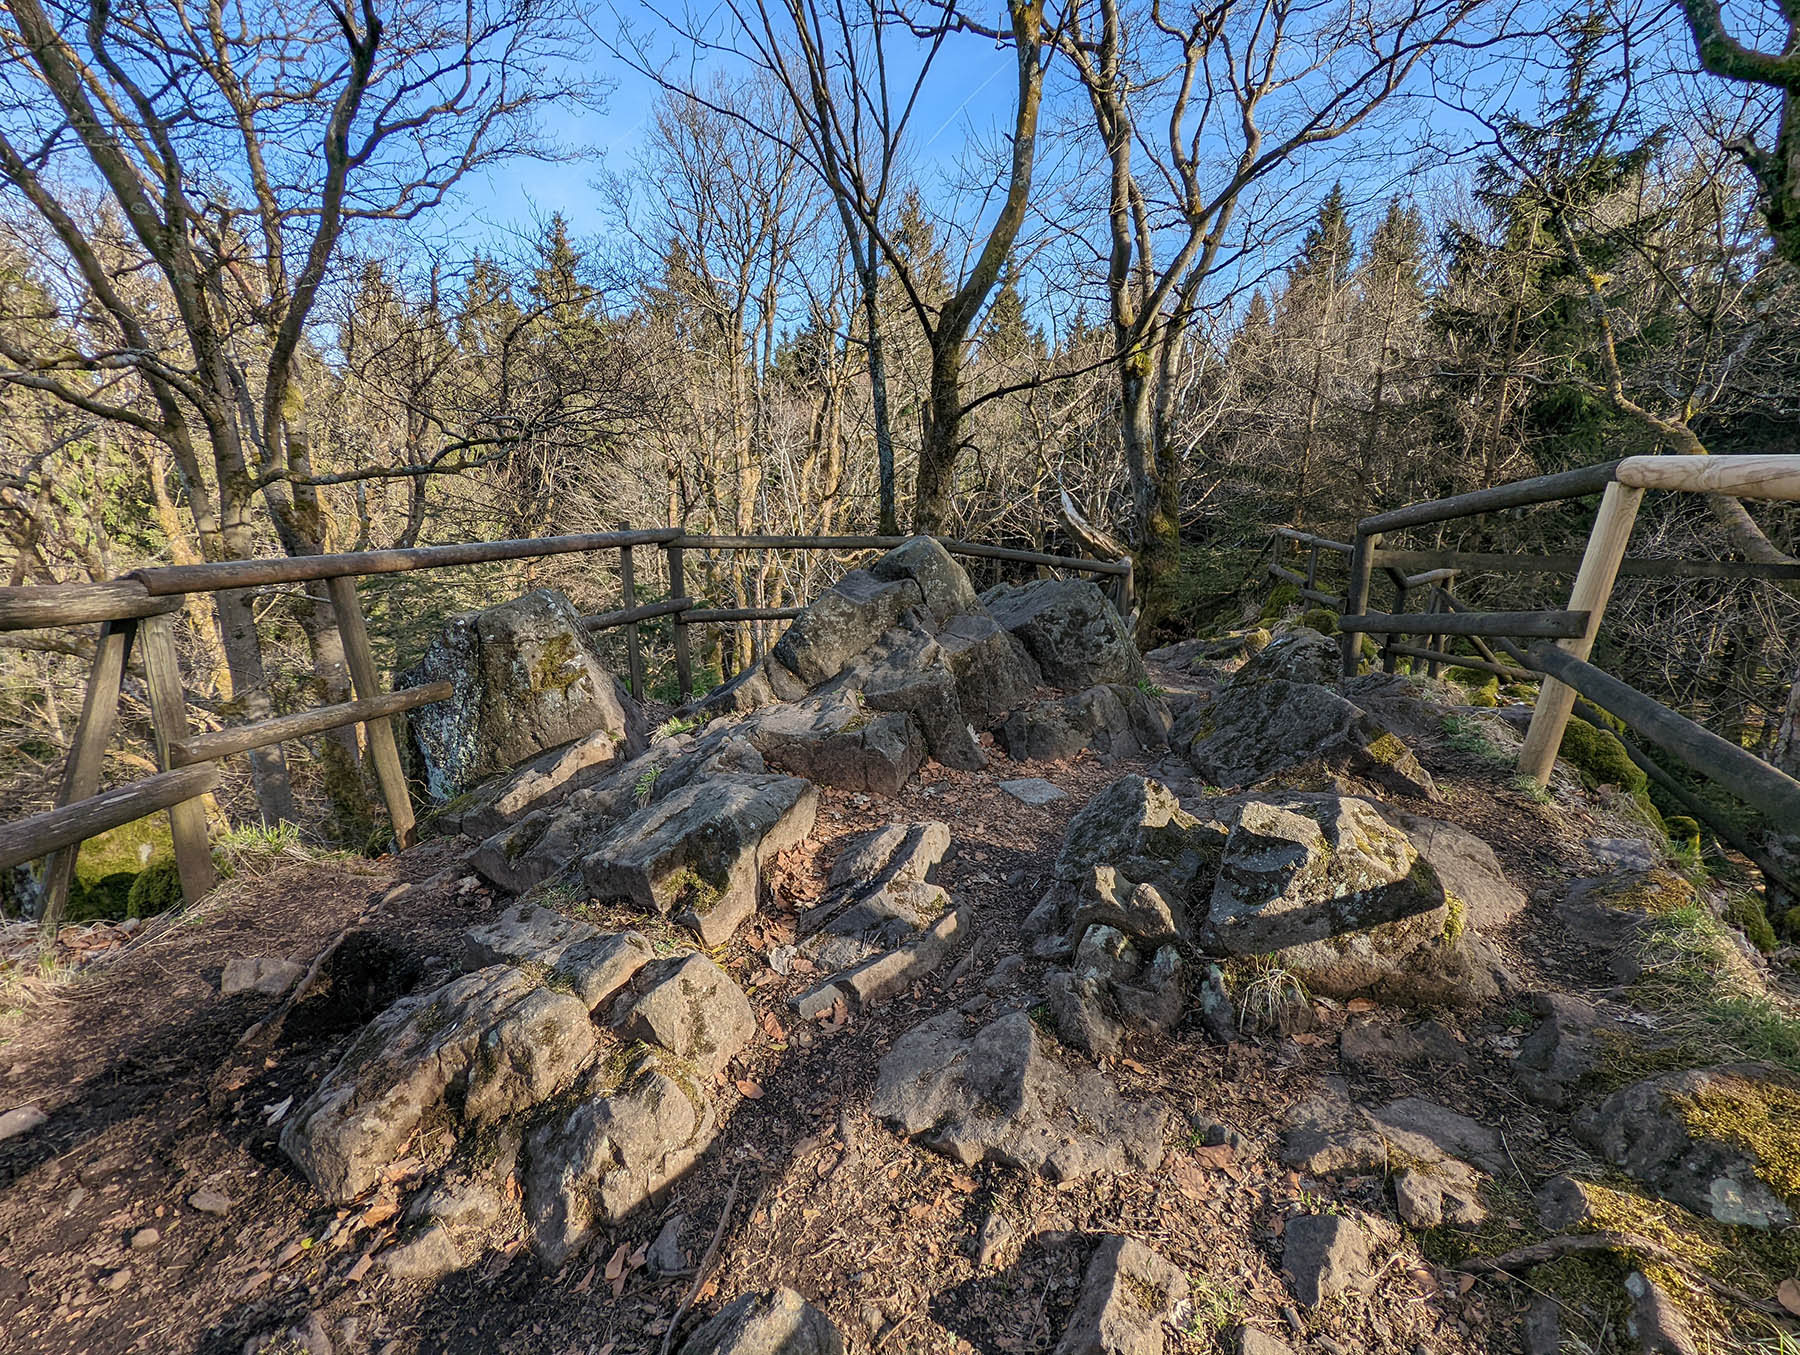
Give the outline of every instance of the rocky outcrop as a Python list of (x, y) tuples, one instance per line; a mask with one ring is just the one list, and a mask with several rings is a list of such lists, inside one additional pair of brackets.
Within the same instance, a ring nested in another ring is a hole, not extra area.
[(599, 838), (581, 862), (582, 879), (591, 898), (623, 900), (692, 928), (708, 946), (722, 944), (756, 908), (763, 865), (777, 853), (793, 847), (810, 833), (817, 811), (817, 791), (804, 779), (775, 775), (721, 775), (695, 781), (625, 819)]
[(927, 1020), (901, 1036), (881, 1061), (871, 1110), (897, 1131), (965, 1165), (992, 1160), (1061, 1181), (1154, 1168), (1162, 1159), (1166, 1111), (1158, 1105), (1126, 1102), (1096, 1068), (1078, 1066), (1038, 1031), (1027, 1012), (1013, 1012), (968, 1035), (963, 1014), (954, 1011)]
[(281, 1134), (281, 1147), (322, 1194), (337, 1203), (353, 1199), (375, 1182), (425, 1120), (441, 1116), (472, 1128), (495, 1123), (569, 1086), (595, 1047), (595, 1031), (579, 998), (543, 985), (525, 970), (497, 964), (457, 978), (432, 991), (401, 999), (373, 1021), (316, 1089), (293, 1111)]
[(412, 711), (407, 725), (424, 767), (428, 791), (435, 800), (448, 800), (493, 775), (561, 745), (602, 736), (583, 756), (604, 763), (605, 744), (612, 743), (611, 758), (626, 759), (643, 751), (645, 737), (642, 716), (624, 688), (600, 662), (566, 597), (552, 590), (537, 590), (513, 601), (452, 618), (416, 666), (400, 675), (395, 686), (403, 689), (446, 680), (456, 689), (452, 699)]
[(1159, 693), (1137, 686), (1108, 683), (1065, 697), (1031, 703), (1015, 710), (995, 731), (996, 737), (1008, 756), (1016, 760), (1064, 760), (1088, 749), (1116, 757), (1162, 752), (1168, 747), (1173, 720), (1167, 703)]
[(1800, 1206), (1800, 1180), (1793, 1167), (1793, 1127), (1800, 1114), (1800, 1079), (1766, 1064), (1739, 1064), (1667, 1074), (1625, 1087), (1586, 1110), (1576, 1121), (1576, 1132), (1608, 1161), (1665, 1198), (1721, 1222), (1763, 1229), (1792, 1227)]
[(548, 969), (552, 983), (572, 991), (592, 1013), (616, 993), (655, 955), (650, 942), (638, 932), (604, 933), (589, 924), (536, 905), (522, 904), (509, 908), (492, 922), (470, 929), (465, 940), (469, 967), (478, 968), (496, 964), (531, 965)]
[(1116, 683), (1133, 686), (1148, 679), (1143, 663), (1120, 616), (1096, 584), (1080, 580), (1048, 579), (1022, 585), (1001, 585), (982, 594), (980, 600), (1000, 626), (1018, 638), (1050, 684), (1068, 690), (1084, 690), (1099, 684)]

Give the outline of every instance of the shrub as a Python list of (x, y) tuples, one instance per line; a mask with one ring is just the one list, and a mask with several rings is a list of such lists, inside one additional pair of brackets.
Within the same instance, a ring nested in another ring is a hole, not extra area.
[(1280, 580), (1272, 589), (1260, 614), (1263, 620), (1271, 620), (1277, 618), (1300, 600), (1298, 586), (1287, 580)]
[(131, 917), (150, 917), (164, 912), (182, 902), (182, 892), (178, 869), (173, 859), (165, 858), (154, 862), (137, 876), (130, 888), (127, 915)]
[(138, 873), (133, 871), (114, 871), (93, 879), (83, 879), (79, 874), (72, 879), (64, 916), (69, 922), (117, 921), (129, 916), (129, 898)]
[(1757, 895), (1747, 892), (1737, 892), (1728, 899), (1725, 910), (1725, 919), (1743, 932), (1747, 940), (1761, 952), (1768, 953), (1776, 949), (1777, 940), (1761, 899)]
[(1647, 790), (1648, 778), (1630, 759), (1618, 737), (1610, 731), (1601, 729), (1578, 718), (1568, 720), (1558, 754), (1577, 770), (1586, 785), (1612, 785), (1635, 793)]

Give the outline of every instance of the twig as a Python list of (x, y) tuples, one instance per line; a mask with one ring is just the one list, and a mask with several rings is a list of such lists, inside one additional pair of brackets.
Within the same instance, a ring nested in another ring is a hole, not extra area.
[(1759, 1299), (1700, 1270), (1691, 1262), (1661, 1244), (1637, 1234), (1607, 1231), (1587, 1234), (1557, 1236), (1495, 1257), (1474, 1257), (1459, 1266), (1465, 1273), (1480, 1274), (1507, 1272), (1528, 1268), (1569, 1254), (1593, 1251), (1618, 1251), (1636, 1253), (1651, 1261), (1670, 1266), (1722, 1297), (1771, 1318), (1792, 1323), (1795, 1316), (1775, 1302)]
[(715, 1231), (697, 1268), (691, 1285), (671, 1318), (660, 1348), (660, 1355), (668, 1355), (683, 1317), (696, 1299), (711, 1268), (732, 1214), (739, 1187), (741, 1172), (734, 1175), (726, 1196)]

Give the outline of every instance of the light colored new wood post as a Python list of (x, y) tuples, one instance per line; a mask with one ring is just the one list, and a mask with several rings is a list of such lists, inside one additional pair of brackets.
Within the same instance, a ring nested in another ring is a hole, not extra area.
[[(134, 619), (103, 622), (75, 736), (66, 764), (56, 804), (61, 808), (92, 796), (98, 791), (105, 752), (116, 728), (122, 678), (138, 623)], [(80, 844), (51, 853), (46, 862), (42, 928), (46, 939), (53, 939), (63, 919)]]
[[(1605, 490), (1571, 594), (1568, 611), (1588, 613), (1583, 633), (1579, 637), (1557, 641), (1558, 646), (1584, 662), (1588, 659), (1619, 569), (1644, 491), (1613, 482)], [(1518, 770), (1542, 788), (1548, 784), (1577, 693), (1561, 682), (1546, 676), (1542, 681), (1534, 712), (1519, 758)]]
[[(174, 635), (174, 615), (166, 613), (144, 620), (141, 631), (141, 643), (159, 768), (166, 772), (174, 769), (170, 747), (190, 733)], [(196, 798), (171, 806), (169, 813), (175, 858), (185, 900), (192, 905), (215, 886), (217, 878), (210, 852), (206, 814), (203, 800)]]
[[(629, 688), (632, 698), (642, 701), (644, 694), (644, 676), (638, 623), (634, 621), (626, 625), (627, 637)], [(628, 545), (620, 548), (621, 610), (630, 610), (636, 606), (633, 548)], [(620, 523), (620, 531), (631, 531), (630, 523)]]
[[(389, 717), (382, 716), (364, 722), (365, 736), (398, 846), (405, 849), (415, 841), (415, 823), (409, 793)], [(373, 699), (380, 694), (369, 637), (352, 576), (341, 576), (329, 580), (330, 595), (357, 698)]]

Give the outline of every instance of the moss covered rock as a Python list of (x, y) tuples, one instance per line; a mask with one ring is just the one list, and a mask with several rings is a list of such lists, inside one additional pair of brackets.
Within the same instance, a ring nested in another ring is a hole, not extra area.
[(1697, 854), (1701, 847), (1701, 826), (1694, 818), (1684, 815), (1674, 815), (1664, 817), (1664, 828), (1672, 846), (1679, 850)]
[(173, 859), (163, 859), (154, 862), (135, 877), (130, 887), (127, 904), (127, 915), (131, 917), (150, 917), (165, 912), (181, 903), (183, 898), (179, 872)]
[(1262, 620), (1272, 620), (1278, 618), (1289, 608), (1297, 604), (1300, 600), (1299, 587), (1290, 581), (1283, 580), (1277, 583), (1268, 596), (1261, 613)]
[(1315, 607), (1303, 612), (1296, 622), (1299, 626), (1314, 630), (1324, 635), (1335, 635), (1338, 631), (1338, 617), (1336, 613), (1325, 607)]
[(1761, 899), (1754, 894), (1745, 891), (1733, 894), (1726, 903), (1724, 915), (1726, 921), (1740, 929), (1753, 946), (1766, 955), (1777, 948), (1777, 938)]

